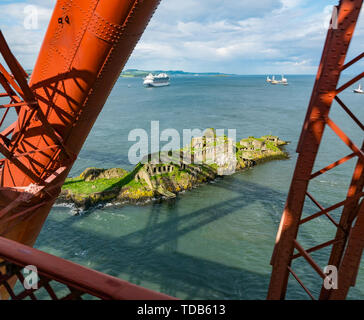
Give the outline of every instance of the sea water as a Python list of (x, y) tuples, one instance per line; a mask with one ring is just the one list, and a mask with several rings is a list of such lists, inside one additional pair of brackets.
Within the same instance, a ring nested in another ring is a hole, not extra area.
[[(160, 129), (174, 128), (182, 135), (183, 129), (236, 129), (238, 138), (271, 134), (291, 142), (286, 148), (291, 159), (266, 163), (181, 194), (174, 200), (142, 206), (106, 205), (76, 216), (72, 215), (72, 208), (59, 206), (53, 208), (36, 243), (37, 248), (142, 286), (184, 299), (265, 299), (271, 272), (270, 260), (280, 219), (289, 188), (297, 157), (295, 152), (314, 82), (314, 76), (288, 76), (289, 86), (275, 86), (267, 84), (264, 76), (188, 76), (172, 78), (170, 87), (144, 89), (141, 78), (119, 78), (105, 106), (93, 128), (71, 172), (72, 177), (78, 175), (87, 167), (121, 167), (129, 170), (134, 166), (128, 162), (128, 150), (135, 142), (127, 140), (130, 131), (139, 127), (150, 133), (151, 121), (159, 121)], [(328, 174), (320, 176), (311, 183), (309, 190), (325, 208), (344, 199), (356, 160), (351, 160)], [(299, 241), (306, 249), (333, 238), (336, 229), (326, 217), (321, 218), (305, 225), (300, 230)], [(327, 128), (314, 169), (320, 169), (352, 151)], [(334, 103), (331, 116), (356, 144), (361, 146), (362, 132), (338, 106)], [(320, 279), (301, 257), (293, 262), (293, 268), (313, 293), (318, 295)], [(360, 120), (364, 119), (364, 96), (347, 91), (340, 95)], [(364, 267), (363, 263), (358, 276), (357, 286), (350, 290), (349, 298), (364, 299)], [(307, 295), (294, 279), (290, 279), (287, 299), (306, 299)], [(329, 250), (325, 249), (311, 255), (323, 268), (327, 263)], [(304, 216), (319, 211), (307, 201)], [(339, 221), (340, 209), (331, 214)]]

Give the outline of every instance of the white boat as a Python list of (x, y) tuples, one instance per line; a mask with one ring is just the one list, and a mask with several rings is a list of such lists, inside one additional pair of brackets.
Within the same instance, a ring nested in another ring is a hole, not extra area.
[(144, 83), (143, 81), (144, 86), (151, 87), (158, 87), (167, 86), (170, 84), (170, 80), (169, 76), (165, 73), (162, 73), (158, 75), (154, 75), (151, 73), (146, 77), (144, 79)]
[(274, 75), (273, 75), (271, 80), (270, 83), (273, 84), (279, 84), (279, 81), (276, 80)]
[(271, 80), (269, 76), (267, 76), (266, 82), (270, 83), (272, 80), (272, 78)]
[(280, 82), (282, 83), (280, 84), (287, 85), (288, 85), (288, 81), (284, 76), (283, 74)]
[(281, 79), (282, 80), (275, 80), (275, 77), (273, 76), (270, 82), (272, 84), (277, 84), (288, 85), (288, 81), (282, 74)]
[(354, 93), (364, 94), (364, 91), (362, 89), (361, 84), (359, 84), (358, 88), (353, 90)]

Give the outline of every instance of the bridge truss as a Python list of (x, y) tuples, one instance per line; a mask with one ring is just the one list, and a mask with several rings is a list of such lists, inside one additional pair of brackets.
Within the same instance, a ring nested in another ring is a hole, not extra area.
[[(15, 282), (24, 280), (20, 270), (28, 265), (37, 266), (40, 277), (40, 287), (53, 299), (79, 299), (87, 294), (102, 299), (167, 299), (171, 298), (89, 269), (31, 248), (34, 243), (70, 169), (78, 154), (112, 87), (158, 4), (159, 0), (82, 0), (78, 1), (58, 0), (32, 79), (28, 82), (28, 76), (9, 49), (4, 37), (0, 32), (0, 52), (7, 66), (0, 65), (0, 84), (4, 90), (0, 97), (11, 99), (8, 103), (0, 105), (2, 113), (0, 124), (0, 152), (5, 156), (0, 162), (0, 294), (2, 298), (25, 299), (37, 299), (37, 289), (16, 291)], [(292, 262), (297, 259), (305, 260), (320, 277), (326, 279), (326, 274), (309, 254), (331, 246), (331, 254), (328, 264), (338, 267), (338, 290), (327, 290), (322, 286), (319, 299), (343, 299), (355, 282), (364, 246), (364, 204), (363, 200), (364, 172), (364, 144), (358, 147), (330, 117), (331, 106), (334, 100), (349, 115), (355, 125), (364, 131), (364, 125), (338, 95), (363, 77), (364, 72), (339, 87), (340, 74), (364, 57), (364, 52), (350, 62), (344, 63), (362, 5), (362, 0), (341, 0), (337, 8), (338, 16), (329, 29), (319, 69), (297, 151), (298, 159), (286, 205), (283, 214), (272, 259), (273, 270), (267, 299), (283, 299), (286, 295), (289, 276), (294, 277), (312, 299), (314, 296), (292, 268)], [(353, 158), (357, 160), (351, 183), (344, 200), (325, 208), (308, 190), (309, 182)], [(320, 170), (312, 172), (326, 126), (334, 132), (348, 147), (349, 154)], [(320, 222), (319, 217), (325, 217), (330, 220), (337, 230), (332, 240), (305, 249), (297, 240), (301, 225), (314, 221)], [(307, 198), (317, 206), (318, 211), (302, 219), (302, 211)], [(68, 291), (60, 297), (54, 291), (52, 283), (62, 284)], [(336, 221), (329, 213), (342, 207), (341, 221)], [(16, 115), (14, 121), (9, 121), (12, 110)], [(90, 48), (96, 48), (91, 55)]]
[[(350, 118), (353, 126), (357, 126), (363, 131), (364, 125), (354, 114), (338, 95), (364, 77), (364, 71), (343, 85), (338, 86), (341, 74), (364, 57), (364, 52), (345, 64), (345, 60), (348, 50), (362, 6), (362, 0), (342, 0), (335, 10), (327, 36), (319, 68), (297, 150), (298, 157), (290, 189), (278, 232), (271, 263), (273, 267), (268, 295), (268, 299), (285, 299), (289, 275), (293, 276), (311, 298), (315, 299), (314, 295), (299, 277), (292, 267), (292, 263), (297, 259), (301, 259), (300, 263), (306, 263), (322, 278), (320, 299), (345, 299), (350, 287), (355, 284), (364, 245), (364, 204), (363, 200), (364, 172), (364, 144), (358, 147), (343, 130), (330, 117), (330, 111), (334, 100)], [(354, 158), (358, 159), (356, 164), (346, 198), (339, 202), (326, 207), (319, 203), (313, 194), (308, 192), (309, 183), (314, 179)], [(348, 148), (348, 155), (315, 172), (313, 170), (325, 129), (332, 130)], [(320, 217), (325, 217), (336, 227), (336, 233), (329, 241), (317, 244), (310, 248), (304, 248), (298, 241), (299, 231), (305, 223), (320, 223)], [(337, 288), (326, 289), (323, 282), (328, 276), (310, 254), (331, 246), (331, 254), (327, 264), (336, 267), (338, 271), (338, 281)], [(318, 211), (302, 219), (302, 214), (306, 198), (313, 202)], [(330, 213), (338, 208), (342, 208), (341, 221), (336, 221)]]

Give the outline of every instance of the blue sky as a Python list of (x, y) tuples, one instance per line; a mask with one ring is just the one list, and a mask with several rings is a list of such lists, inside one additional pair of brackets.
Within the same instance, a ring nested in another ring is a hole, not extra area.
[[(240, 74), (316, 74), (333, 5), (338, 4), (337, 0), (184, 0), (162, 0), (161, 4), (151, 21), (146, 31), (125, 68), (180, 70), (195, 72), (207, 72), (211, 71)], [(54, 4), (56, 0), (32, 0), (28, 1), (0, 0), (0, 8), (2, 15), (0, 26), (8, 40), (15, 54), (26, 68), (33, 68)], [(35, 30), (25, 30), (24, 25), (24, 8), (28, 5), (37, 5), (39, 16), (39, 27)], [(355, 56), (361, 52), (360, 44), (364, 42), (364, 22), (362, 13), (356, 32), (356, 37), (350, 49), (350, 56)]]

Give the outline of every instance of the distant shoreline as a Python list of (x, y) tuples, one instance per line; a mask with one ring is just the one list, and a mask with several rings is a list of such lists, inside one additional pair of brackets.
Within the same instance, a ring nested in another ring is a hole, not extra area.
[(224, 77), (231, 76), (239, 76), (235, 74), (220, 73), (218, 72), (205, 72), (201, 73), (195, 72), (186, 72), (179, 70), (147, 70), (131, 69), (127, 69), (120, 74), (120, 77), (129, 78), (142, 78), (146, 77), (149, 73), (155, 74), (166, 73), (170, 76), (220, 76)]
[[(153, 71), (137, 70), (131, 69), (134, 71), (130, 71), (129, 69), (124, 71), (120, 74), (120, 78), (145, 78), (149, 73), (156, 74), (165, 73), (172, 77), (258, 77), (265, 78), (268, 76), (275, 75), (279, 77), (280, 73), (253, 74), (231, 74), (227, 73), (209, 72), (193, 72), (175, 71), (157, 70)], [(313, 78), (317, 75), (311, 74), (294, 74), (284, 73), (285, 76), (292, 77), (311, 77)]]
[[(259, 74), (234, 74), (218, 72), (188, 72), (180, 70), (153, 70), (131, 69), (125, 69), (120, 75), (121, 78), (141, 78), (146, 76), (150, 73), (155, 74), (162, 73), (166, 73), (171, 76), (211, 76), (234, 77), (265, 77), (268, 75), (278, 75), (281, 73), (274, 73), (270, 72)], [(317, 74), (296, 74), (284, 73), (285, 75), (290, 76), (308, 76), (313, 77)], [(26, 69), (26, 71), (30, 77), (32, 75), (33, 69)], [(351, 74), (343, 74), (349, 76)]]

